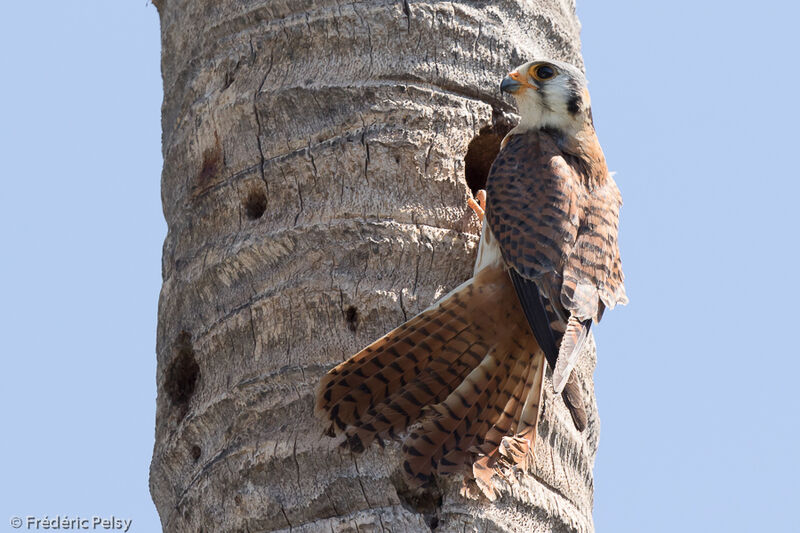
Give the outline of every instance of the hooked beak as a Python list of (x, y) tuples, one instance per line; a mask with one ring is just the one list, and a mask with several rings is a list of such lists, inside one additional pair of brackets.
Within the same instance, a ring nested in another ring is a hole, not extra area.
[(523, 87), (532, 88), (530, 89), (538, 90), (538, 88), (527, 81), (516, 71), (512, 72), (502, 80), (500, 87), (501, 91), (511, 94), (515, 94)]

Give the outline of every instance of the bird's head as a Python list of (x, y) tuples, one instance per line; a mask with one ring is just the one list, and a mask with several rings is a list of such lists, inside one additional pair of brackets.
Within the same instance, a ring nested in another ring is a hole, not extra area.
[(501, 82), (501, 91), (514, 95), (520, 114), (520, 123), (516, 130), (523, 131), (534, 129), (553, 128), (571, 134), (581, 129), (587, 121), (591, 121), (590, 102), (586, 79), (579, 69), (567, 63), (550, 60), (537, 60), (523, 64), (512, 71)]

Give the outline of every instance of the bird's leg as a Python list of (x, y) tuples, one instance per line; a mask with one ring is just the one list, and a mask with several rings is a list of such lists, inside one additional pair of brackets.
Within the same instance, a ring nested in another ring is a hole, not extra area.
[(481, 224), (483, 223), (484, 218), (485, 214), (486, 202), (486, 191), (482, 189), (476, 193), (476, 198), (469, 197), (468, 201), (468, 205), (475, 213), (478, 217)]

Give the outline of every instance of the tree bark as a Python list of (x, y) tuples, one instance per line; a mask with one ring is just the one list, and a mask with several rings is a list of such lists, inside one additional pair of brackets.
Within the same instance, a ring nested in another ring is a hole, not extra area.
[(323, 372), (420, 311), (471, 275), (478, 236), (477, 220), (465, 206), (470, 188), (480, 188), (509, 118), (510, 105), (499, 96), (498, 81), (512, 67), (532, 58), (547, 56), (581, 64), (577, 21), (572, 0), (431, 1), (249, 0), (160, 0), (164, 90), (162, 199), (169, 230), (163, 249), (163, 285), (159, 305), (156, 439), (149, 484), (165, 531), (592, 531), (592, 470), (599, 431), (591, 379), (595, 360), (592, 342), (577, 371), (586, 393), (589, 427), (580, 435), (548, 382), (536, 448), (535, 471), (503, 484), (503, 496), (494, 503), (460, 497), (458, 478), (440, 478), (437, 487), (420, 492), (408, 491), (401, 474), (399, 446), (371, 447), (361, 456), (341, 451), (313, 415), (314, 390)]

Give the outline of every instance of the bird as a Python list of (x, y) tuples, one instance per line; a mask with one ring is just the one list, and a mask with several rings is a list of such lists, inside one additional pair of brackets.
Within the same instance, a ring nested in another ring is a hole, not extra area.
[(578, 432), (586, 428), (587, 418), (580, 387), (573, 372), (592, 325), (600, 320), (605, 310), (627, 303), (618, 244), (619, 213), (622, 200), (596, 135), (586, 78), (580, 69), (563, 61), (540, 58), (517, 67), (501, 80), (500, 90), (515, 98), (520, 122), (505, 136), (487, 177), (486, 188), (467, 201), (483, 224), (473, 276), (425, 310), (324, 374), (317, 389), (315, 411), (327, 424), (327, 436), (345, 435), (341, 445), (359, 454), (375, 441), (383, 447), (385, 439), (402, 438), (403, 472), (412, 487), (431, 483), (434, 476), (462, 472), (491, 501), (499, 496), (495, 476), (507, 478), (509, 471), (526, 472), (531, 467), (546, 371), (549, 363), (554, 392), (561, 394)]

